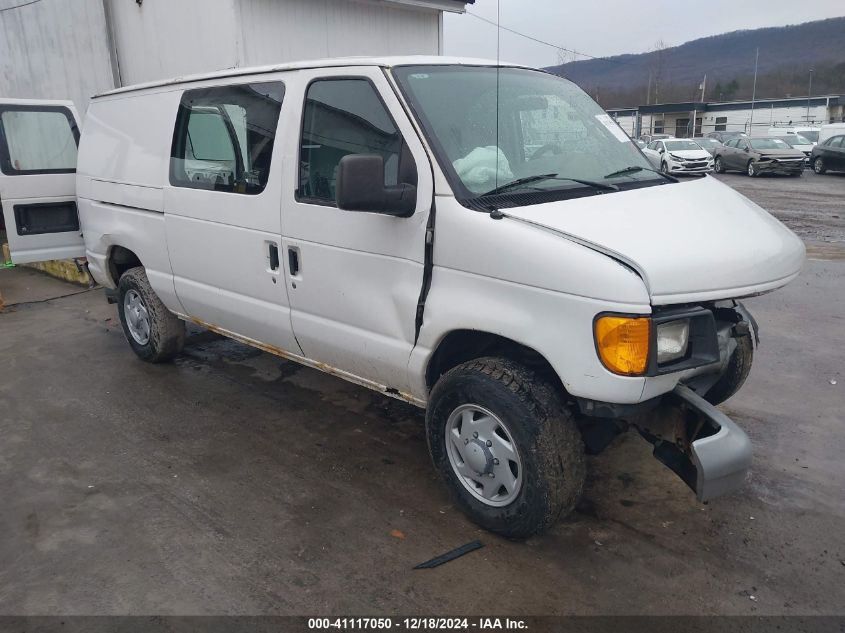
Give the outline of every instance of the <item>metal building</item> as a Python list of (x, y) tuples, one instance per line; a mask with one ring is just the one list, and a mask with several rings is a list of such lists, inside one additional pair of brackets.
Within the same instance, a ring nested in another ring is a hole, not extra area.
[(476, 0), (0, 0), (0, 93), (3, 97), (72, 99), (83, 112), (91, 95), (116, 87), (199, 72), (318, 58), (355, 55), (441, 54), (443, 45), (443, 11), (460, 12)]
[[(739, 131), (749, 133), (753, 130), (766, 129), (772, 126), (816, 126), (845, 120), (845, 95), (821, 95), (810, 97), (789, 97), (777, 99), (766, 99), (725, 102), (696, 102), (640, 105), (634, 108), (618, 108), (607, 110), (628, 134), (635, 137), (644, 134), (664, 133), (679, 137), (701, 136), (713, 132)], [(695, 121), (694, 135), (692, 121), (694, 117)]]

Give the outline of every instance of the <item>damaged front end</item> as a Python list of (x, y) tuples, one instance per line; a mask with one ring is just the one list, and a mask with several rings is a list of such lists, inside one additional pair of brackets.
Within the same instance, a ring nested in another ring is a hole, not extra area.
[(647, 413), (636, 416), (629, 420), (642, 436), (654, 446), (653, 453), (655, 457), (673, 471), (695, 492), (698, 499), (703, 502), (733, 491), (742, 485), (751, 462), (751, 446), (749, 438), (733, 421), (711, 404), (686, 386), (678, 385), (672, 392), (663, 396), (658, 406)]
[(654, 378), (676, 376), (677, 384), (667, 393), (635, 405), (618, 405), (578, 399), (582, 415), (580, 426), (587, 450), (594, 454), (600, 452), (619, 434), (633, 426), (653, 447), (653, 455), (674, 472), (693, 490), (700, 501), (706, 501), (733, 491), (742, 485), (751, 462), (751, 446), (748, 436), (729, 418), (714, 406), (729, 397), (740, 388), (751, 366), (754, 344), (759, 343), (757, 325), (750, 313), (739, 302), (668, 310), (654, 314), (653, 321), (658, 324), (684, 318), (690, 321), (691, 348), (686, 357), (667, 366), (652, 365), (649, 375)]

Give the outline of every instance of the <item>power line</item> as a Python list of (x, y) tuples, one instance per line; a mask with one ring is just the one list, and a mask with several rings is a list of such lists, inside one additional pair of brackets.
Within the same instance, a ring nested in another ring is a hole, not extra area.
[(29, 0), (31, 1), (16, 5), (0, 9), (0, 13), (28, 6), (39, 2), (42, 0)]
[(603, 57), (595, 56), (557, 45), (516, 30), (502, 25), (470, 11), (466, 11), (467, 14), (475, 18), (509, 32), (527, 39), (553, 48), (557, 50), (567, 52), (576, 55), (596, 60), (601, 60), (613, 63), (624, 64), (623, 62)]

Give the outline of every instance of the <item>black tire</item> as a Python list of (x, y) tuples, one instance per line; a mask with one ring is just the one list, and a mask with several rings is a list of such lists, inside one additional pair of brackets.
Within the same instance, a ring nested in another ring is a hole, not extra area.
[(721, 156), (716, 156), (714, 164), (714, 171), (719, 174), (725, 173), (725, 171), (722, 160)]
[[(118, 285), (118, 312), (125, 336), (136, 355), (146, 362), (159, 363), (168, 361), (180, 353), (184, 346), (185, 332), (185, 325), (180, 319), (166, 308), (151, 287), (143, 267), (135, 267), (125, 272), (120, 278)], [(126, 306), (126, 294), (133, 290), (140, 298), (147, 312), (149, 324), (149, 332), (148, 341), (144, 344), (134, 339), (127, 321)]]
[(661, 167), (660, 170), (663, 174), (668, 175), (669, 175), (669, 169), (667, 164), (665, 161), (661, 163)]
[(753, 344), (751, 335), (747, 335), (736, 338), (737, 346), (728, 363), (726, 370), (716, 383), (702, 396), (714, 406), (724, 402), (734, 395), (743, 385), (750, 371), (753, 361)]
[(813, 165), (813, 169), (816, 174), (822, 175), (826, 173), (827, 169), (821, 156), (819, 156), (814, 159)]
[[(583, 442), (572, 415), (566, 408), (556, 389), (536, 373), (517, 363), (503, 358), (488, 357), (467, 362), (451, 370), (441, 377), (432, 391), (426, 418), (428, 442), (433, 462), (450, 491), (457, 505), (475, 522), (486, 529), (509, 538), (522, 539), (545, 531), (562, 516), (572, 511), (581, 495), (586, 473), (586, 465)], [(467, 404), (478, 405), (493, 413), (507, 427), (522, 462), (522, 484), (515, 498), (507, 505), (494, 507), (480, 500), (468, 490), (451, 465), (446, 444), (446, 431), (449, 418), (458, 407)]]
[(753, 159), (747, 162), (746, 172), (748, 176), (753, 178), (759, 175), (756, 168), (755, 162)]

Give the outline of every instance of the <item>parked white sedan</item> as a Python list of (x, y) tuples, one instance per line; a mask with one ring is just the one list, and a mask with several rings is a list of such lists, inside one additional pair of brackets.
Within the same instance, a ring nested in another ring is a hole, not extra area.
[(713, 158), (710, 153), (694, 141), (686, 139), (664, 139), (651, 142), (643, 151), (652, 164), (664, 173), (675, 175), (684, 174), (705, 174), (713, 172)]

